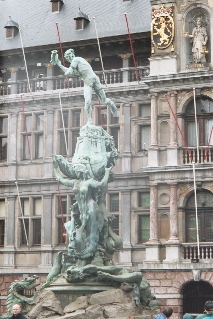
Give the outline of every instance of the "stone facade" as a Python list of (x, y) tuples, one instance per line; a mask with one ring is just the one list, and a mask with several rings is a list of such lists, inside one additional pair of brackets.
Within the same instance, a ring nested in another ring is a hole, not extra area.
[[(100, 18), (100, 37), (107, 81), (106, 95), (114, 101), (119, 110), (115, 117), (111, 116), (110, 111), (93, 98), (93, 121), (95, 125), (100, 125), (114, 136), (119, 153), (119, 157), (113, 170), (116, 178), (109, 186), (106, 202), (107, 209), (115, 216), (114, 229), (124, 239), (124, 251), (116, 254), (115, 262), (121, 265), (141, 270), (150, 283), (152, 291), (162, 302), (162, 306), (173, 306), (175, 319), (181, 318), (184, 311), (183, 287), (191, 282), (208, 283), (212, 286), (213, 230), (211, 225), (213, 194), (212, 178), (213, 172), (213, 141), (211, 136), (213, 121), (213, 97), (212, 80), (213, 42), (211, 37), (213, 28), (212, 17), (213, 6), (211, 1), (134, 0), (122, 2), (118, 9), (123, 18), (124, 7), (130, 12), (131, 31), (141, 80), (137, 80), (126, 28), (119, 24), (116, 29), (110, 22), (107, 31), (105, 21), (110, 21), (112, 13), (108, 1)], [(53, 34), (48, 32), (39, 40), (25, 34), (26, 45), (25, 52), (29, 70), (31, 93), (28, 87), (19, 38), (7, 39), (1, 34), (2, 50), (0, 60), (1, 79), (0, 88), (0, 137), (2, 144), (7, 138), (7, 148), (1, 147), (0, 182), (0, 250), (1, 312), (4, 312), (5, 299), (9, 283), (25, 274), (36, 274), (44, 279), (50, 270), (57, 252), (66, 248), (62, 226), (64, 221), (69, 220), (69, 208), (73, 201), (73, 193), (64, 186), (59, 191), (53, 172), (52, 155), (61, 154), (70, 160), (74, 152), (76, 138), (80, 127), (86, 124), (82, 83), (80, 79), (74, 78), (68, 84), (65, 77), (49, 64), (51, 49), (59, 49)], [(90, 28), (80, 31), (68, 27), (78, 5), (70, 2), (57, 15), (64, 38), (63, 49), (74, 48), (76, 54), (88, 60), (105, 86), (95, 37)], [(208, 37), (205, 50), (205, 63), (193, 63), (192, 36), (198, 15), (202, 17)], [(47, 7), (42, 0), (38, 6), (43, 9), (34, 14), (37, 20), (44, 19), (43, 13), (54, 23)], [(195, 184), (197, 193), (198, 214), (201, 224), (199, 244), (196, 235), (195, 204)], [(168, 46), (163, 47), (163, 36), (168, 35), (163, 28), (171, 20)], [(12, 15), (7, 1), (0, 1), (5, 18)], [(196, 139), (194, 105), (196, 101), (198, 124), (198, 145)], [(26, 19), (31, 18), (30, 31), (37, 25), (31, 12), (26, 11)], [(85, 3), (85, 10), (91, 10), (90, 16), (96, 16), (96, 2), (88, 7)], [(23, 229), (23, 219), (29, 224), (27, 244)], [(59, 92), (65, 121), (65, 134), (63, 130)], [(60, 196), (65, 209), (62, 215), (59, 208)], [(22, 7), (28, 10), (27, 2), (22, 0), (22, 5), (17, 10), (17, 14)], [(64, 139), (64, 135), (68, 137), (68, 155)], [(193, 173), (192, 162), (195, 162), (195, 179)], [(32, 154), (28, 154), (28, 140)], [(213, 298), (212, 292), (207, 298)], [(188, 312), (196, 312), (190, 308)]]

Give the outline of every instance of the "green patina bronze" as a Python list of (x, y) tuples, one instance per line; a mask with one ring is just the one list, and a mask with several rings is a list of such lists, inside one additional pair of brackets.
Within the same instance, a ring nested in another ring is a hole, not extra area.
[(70, 63), (69, 69), (62, 65), (61, 61), (58, 58), (58, 54), (56, 50), (52, 51), (51, 59), (51, 63), (60, 67), (64, 72), (66, 76), (76, 75), (81, 77), (83, 79), (84, 83), (85, 110), (87, 115), (88, 123), (91, 124), (92, 122), (92, 91), (94, 91), (100, 100), (102, 104), (108, 105), (113, 114), (117, 109), (115, 105), (112, 100), (106, 97), (104, 90), (100, 82), (99, 78), (94, 72), (91, 66), (86, 60), (81, 57), (75, 57), (74, 50), (70, 49), (65, 52), (64, 56), (66, 60)]
[[(65, 52), (65, 58), (71, 63), (69, 68), (64, 67), (58, 59), (58, 55), (56, 51), (52, 51), (51, 63), (58, 66), (64, 71), (66, 76), (77, 75), (81, 77), (84, 81), (84, 86), (85, 108), (88, 120), (86, 125), (82, 127), (78, 138), (74, 155), (71, 161), (67, 161), (62, 155), (55, 155), (53, 158), (54, 172), (57, 180), (64, 185), (71, 188), (74, 194), (76, 202), (70, 208), (70, 220), (65, 225), (66, 232), (69, 240), (67, 250), (58, 252), (56, 255), (52, 269), (48, 275), (45, 283), (36, 294), (38, 295), (45, 288), (53, 284), (57, 284), (57, 279), (65, 278), (67, 283), (79, 285), (83, 283), (86, 287), (96, 282), (100, 285), (104, 285), (106, 282), (113, 287), (120, 287), (124, 285), (124, 290), (129, 289), (133, 291), (133, 297), (136, 305), (154, 309), (160, 304), (151, 293), (148, 281), (142, 276), (141, 272), (132, 272), (123, 267), (115, 266), (113, 262), (113, 256), (115, 251), (123, 250), (123, 241), (112, 229), (111, 225), (113, 217), (108, 212), (105, 205), (105, 199), (108, 185), (114, 178), (112, 170), (118, 156), (113, 137), (108, 134), (105, 130), (92, 124), (92, 91), (94, 90), (102, 103), (109, 106), (112, 113), (116, 111), (116, 107), (112, 100), (106, 97), (99, 79), (95, 74), (87, 61), (79, 57), (75, 57), (74, 52), (71, 48)], [(31, 277), (25, 281), (11, 283), (8, 299), (8, 313), (11, 313), (12, 305), (18, 303), (24, 308), (33, 304), (35, 296), (28, 298), (18, 293), (17, 287), (32, 287), (35, 283), (35, 278)]]
[(13, 305), (15, 304), (19, 304), (22, 309), (22, 313), (25, 314), (31, 309), (31, 306), (35, 304), (36, 294), (37, 296), (35, 288), (40, 284), (36, 282), (38, 278), (38, 277), (34, 275), (35, 276), (28, 277), (22, 280), (16, 280), (10, 284), (10, 285), (7, 298), (7, 314), (0, 316), (1, 319), (5, 319), (10, 317), (13, 313)]

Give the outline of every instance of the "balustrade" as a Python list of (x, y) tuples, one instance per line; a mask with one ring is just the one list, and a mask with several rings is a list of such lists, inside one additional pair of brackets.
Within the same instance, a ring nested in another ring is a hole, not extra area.
[[(47, 81), (52, 83), (52, 90), (58, 90), (62, 89), (71, 88), (69, 89), (83, 87), (84, 84), (82, 79), (80, 77), (74, 76), (70, 78), (66, 78), (65, 76), (59, 76), (55, 77), (46, 77), (30, 79), (30, 90), (29, 89), (29, 85), (27, 80), (25, 80), (14, 82), (4, 82), (0, 83), (0, 95), (11, 95), (11, 86), (16, 87), (12, 92), (18, 94), (23, 93), (27, 93), (31, 90), (31, 92), (41, 92), (47, 90)], [(128, 71), (128, 81), (131, 82), (137, 81), (136, 70), (135, 68), (128, 68), (126, 69), (120, 69), (106, 70), (104, 73), (100, 71), (96, 72), (97, 76), (99, 77), (102, 84), (105, 85), (105, 80), (108, 85), (123, 83), (124, 79), (123, 73)], [(140, 80), (149, 74), (149, 67), (139, 67), (137, 68)]]
[(198, 256), (198, 246), (191, 244), (184, 243), (183, 246), (183, 258), (184, 260), (188, 260), (207, 259), (212, 259), (213, 257), (213, 247), (212, 243), (204, 243), (206, 244), (200, 243), (199, 248), (200, 252), (200, 256)]
[(183, 157), (182, 160), (184, 165), (185, 164), (191, 164), (192, 162), (199, 163), (209, 163), (213, 162), (213, 147), (211, 146), (202, 146), (201, 148), (200, 146), (197, 152), (197, 148), (193, 148), (189, 147), (188, 149), (183, 149), (183, 154), (182, 152)]

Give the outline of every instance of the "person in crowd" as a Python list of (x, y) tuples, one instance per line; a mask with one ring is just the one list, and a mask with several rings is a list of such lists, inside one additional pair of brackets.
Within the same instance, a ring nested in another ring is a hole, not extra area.
[(21, 309), (22, 310), (20, 305), (19, 304), (15, 304), (13, 307), (13, 315), (8, 319), (28, 319), (21, 313)]
[(159, 314), (155, 316), (155, 319), (166, 319), (171, 317), (173, 313), (173, 309), (171, 308), (166, 308), (164, 309), (163, 309), (162, 313)]

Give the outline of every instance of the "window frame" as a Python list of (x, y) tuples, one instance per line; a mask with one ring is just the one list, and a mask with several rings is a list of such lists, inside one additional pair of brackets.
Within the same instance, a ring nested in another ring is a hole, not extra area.
[[(57, 128), (57, 144), (56, 148), (57, 150), (57, 154), (59, 154), (66, 157), (72, 157), (74, 154), (76, 146), (77, 140), (77, 138), (79, 135), (82, 122), (82, 109), (81, 107), (78, 107), (74, 108), (64, 109), (62, 112), (67, 115), (66, 120), (65, 122), (64, 120), (64, 128), (61, 114), (61, 110), (57, 110), (58, 125)], [(80, 113), (78, 118), (79, 122), (80, 123), (72, 122), (75, 121), (75, 115), (77, 112)], [(66, 150), (66, 145), (64, 135), (64, 130), (65, 132), (67, 145), (67, 149)], [(79, 126), (75, 125), (72, 124), (79, 124)], [(65, 116), (62, 117), (65, 119)]]
[[(54, 235), (55, 244), (58, 246), (66, 245), (68, 243), (69, 239), (66, 232), (66, 229), (63, 227), (65, 223), (71, 220), (71, 213), (70, 208), (72, 204), (76, 201), (74, 195), (61, 194), (57, 194), (55, 197), (55, 228), (57, 231), (57, 236)], [(66, 202), (66, 208), (62, 207), (63, 217), (61, 213), (60, 200), (61, 202), (61, 203)], [(66, 209), (66, 213), (64, 210)]]
[[(120, 144), (121, 121), (121, 114), (122, 108), (121, 110), (121, 105), (116, 105), (118, 114), (118, 116), (114, 116), (115, 112), (114, 114), (111, 113), (110, 108), (109, 106), (103, 105), (97, 105), (96, 108), (95, 117), (95, 121), (96, 125), (101, 127), (108, 132), (108, 134), (114, 138), (115, 146), (118, 152), (120, 151), (121, 143)], [(104, 110), (104, 115), (105, 113), (104, 120), (101, 124), (101, 114), (100, 114), (102, 110)], [(114, 117), (118, 119), (115, 122), (113, 119)], [(117, 131), (116, 134), (113, 134), (113, 130)]]
[[(33, 160), (40, 160), (45, 158), (45, 147), (46, 125), (46, 111), (38, 111), (34, 112), (21, 112), (21, 142), (22, 148), (21, 159), (22, 161)], [(39, 115), (43, 115), (43, 126), (40, 130), (37, 125), (37, 119)], [(37, 145), (39, 144), (39, 140), (41, 136), (43, 136), (41, 146)], [(40, 150), (40, 147), (41, 149), (41, 156), (39, 156), (40, 152), (40, 151), (38, 152), (38, 148)], [(30, 123), (27, 119), (29, 117), (31, 117)]]
[[(28, 246), (31, 247), (37, 247), (42, 245), (42, 237), (41, 230), (42, 232), (43, 212), (43, 197), (41, 196), (26, 196), (20, 198), (21, 206), (21, 208), (19, 204), (19, 213), (18, 217), (19, 227), (19, 247), (23, 247), (27, 246), (27, 240), (26, 240), (24, 227), (25, 227), (28, 239)], [(35, 201), (37, 200), (40, 199), (41, 203), (41, 214), (39, 215), (35, 214)], [(24, 204), (25, 200), (29, 202), (28, 207), (29, 214), (25, 213)], [(41, 227), (37, 230), (36, 231), (34, 225), (35, 223), (35, 219), (36, 221), (40, 220), (40, 225)], [(40, 233), (40, 238), (38, 243), (38, 236)], [(36, 243), (35, 241), (36, 238)]]
[[(119, 236), (121, 232), (120, 221), (120, 193), (118, 192), (113, 192), (115, 193), (110, 193), (106, 196), (108, 197), (107, 204), (107, 209), (112, 217), (111, 219), (111, 223), (110, 225), (113, 231)], [(115, 210), (112, 206), (112, 197), (114, 196), (118, 196), (118, 207), (116, 207)], [(112, 223), (114, 222), (114, 224)], [(118, 228), (117, 226), (118, 224)], [(113, 220), (114, 218), (114, 221)]]
[[(146, 214), (139, 213), (137, 217), (138, 217), (138, 233), (137, 231), (138, 238), (138, 242), (139, 244), (143, 244), (149, 240), (150, 238), (150, 215), (146, 213)], [(149, 221), (149, 235), (144, 241), (142, 237), (143, 237), (142, 234), (142, 229), (148, 230), (148, 228), (141, 228), (141, 219), (143, 218), (147, 218)]]
[[(4, 153), (3, 149), (4, 147), (3, 143), (1, 141), (0, 146), (1, 146), (0, 153), (0, 162), (7, 162), (8, 156), (8, 146), (9, 138), (8, 140), (9, 128), (9, 119), (8, 115), (0, 115), (0, 140), (3, 141), (3, 139), (6, 139), (6, 150), (5, 152), (6, 156), (3, 155)], [(6, 127), (7, 131), (8, 132), (4, 132), (4, 128), (3, 120), (6, 119), (7, 119), (7, 125), (6, 123), (7, 129)]]

